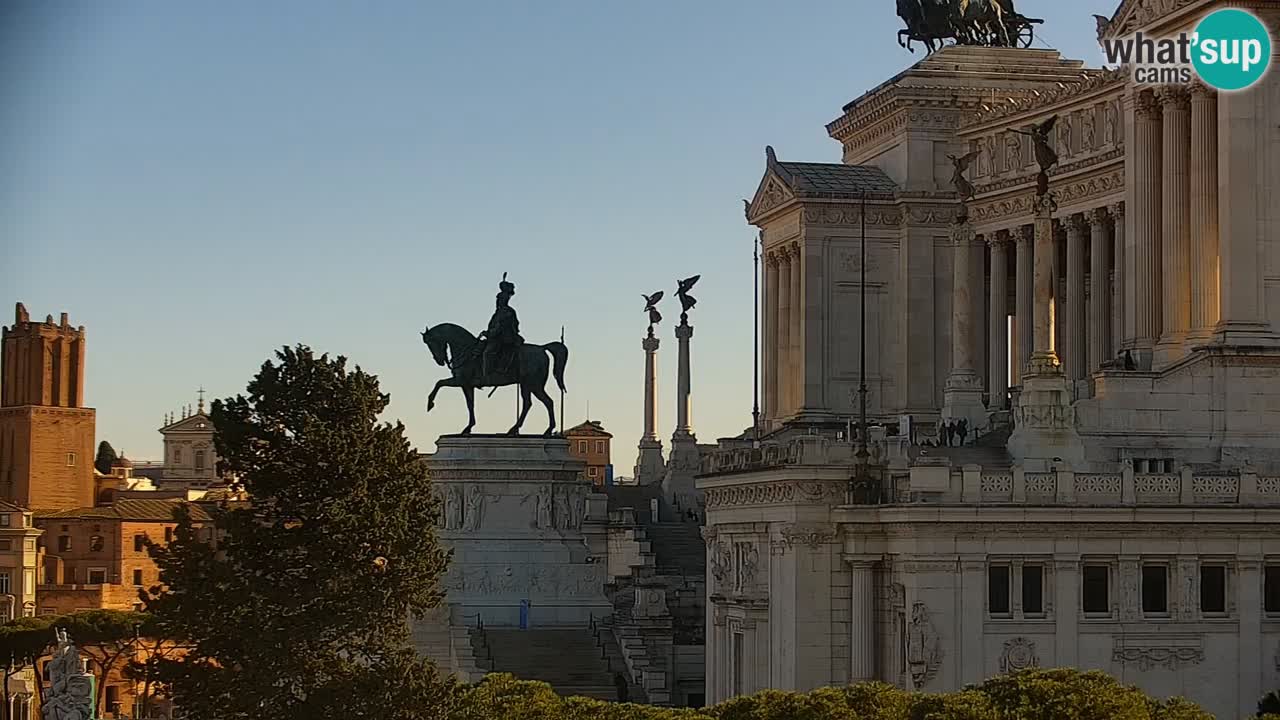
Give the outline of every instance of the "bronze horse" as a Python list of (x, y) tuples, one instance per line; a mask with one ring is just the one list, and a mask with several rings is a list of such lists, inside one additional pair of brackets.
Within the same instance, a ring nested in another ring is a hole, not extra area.
[(1009, 33), (1008, 24), (1010, 20), (1019, 17), (1014, 9), (1013, 0), (896, 0), (897, 13), (907, 27), (898, 32), (898, 43), (913, 53), (912, 41), (922, 41), (931, 54), (945, 43), (950, 38), (960, 44), (973, 45), (1011, 46), (1013, 41)]
[[(518, 355), (510, 371), (482, 377), (482, 365), (478, 339), (465, 329), (450, 323), (443, 323), (433, 327), (425, 327), (421, 337), (439, 366), (451, 368), (452, 376), (437, 382), (428, 397), (427, 412), (433, 410), (436, 395), (442, 387), (457, 387), (462, 390), (467, 404), (470, 421), (460, 434), (469, 434), (475, 424), (474, 402), (475, 388), (519, 384), (522, 401), (521, 410), (517, 421), (508, 431), (507, 435), (517, 435), (531, 407), (531, 395), (537, 397), (546, 407), (550, 423), (544, 435), (549, 437), (556, 428), (554, 404), (545, 387), (549, 375), (553, 374), (561, 392), (565, 391), (564, 374), (569, 352), (564, 344), (557, 341), (541, 345), (523, 344), (517, 349)], [(554, 366), (548, 359), (548, 352), (554, 361)]]

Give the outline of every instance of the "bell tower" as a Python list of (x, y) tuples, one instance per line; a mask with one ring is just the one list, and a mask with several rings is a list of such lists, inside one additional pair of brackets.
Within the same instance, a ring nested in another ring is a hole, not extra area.
[(23, 304), (17, 303), (13, 326), (3, 328), (0, 361), (0, 498), (32, 509), (65, 509), (93, 506), (93, 470), (95, 427), (95, 410), (83, 406), (85, 335), (84, 327), (72, 328), (65, 312), (56, 325), (51, 315), (43, 322), (32, 322)]

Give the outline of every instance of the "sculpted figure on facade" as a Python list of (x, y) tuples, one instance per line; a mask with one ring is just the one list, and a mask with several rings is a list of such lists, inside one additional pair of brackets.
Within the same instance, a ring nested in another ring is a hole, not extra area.
[(714, 588), (718, 591), (722, 591), (729, 586), (729, 581), (732, 568), (732, 562), (727, 545), (722, 541), (717, 541), (711, 546), (708, 560), (714, 581)]
[(550, 486), (541, 486), (537, 492), (535, 499), (535, 526), (539, 529), (549, 529), (554, 527), (552, 512), (552, 490)]
[(455, 484), (448, 487), (445, 494), (445, 528), (449, 530), (461, 530), (463, 526), (463, 501), (462, 488)]
[(1015, 133), (1007, 133), (1005, 139), (1006, 168), (1011, 172), (1016, 173), (1022, 169), (1023, 165), (1021, 150), (1022, 146), (1021, 137)]
[(555, 514), (555, 526), (561, 529), (572, 529), (571, 509), (571, 505), (568, 488), (564, 488), (554, 496)]
[(1085, 112), (1082, 123), (1082, 137), (1081, 148), (1082, 152), (1089, 152), (1095, 149), (1096, 135), (1096, 121), (1094, 108), (1090, 108)]
[(922, 688), (936, 675), (941, 663), (941, 654), (940, 641), (936, 630), (931, 620), (929, 611), (924, 603), (918, 602), (913, 604), (911, 618), (907, 631), (907, 664), (915, 687)]
[(483, 520), (484, 507), (487, 496), (482, 486), (478, 484), (472, 484), (468, 489), (466, 500), (466, 510), (464, 518), (464, 529), (468, 531), (475, 531), (481, 527)]
[(571, 497), (571, 507), (569, 529), (579, 529), (585, 520), (586, 490), (579, 488), (574, 491)]

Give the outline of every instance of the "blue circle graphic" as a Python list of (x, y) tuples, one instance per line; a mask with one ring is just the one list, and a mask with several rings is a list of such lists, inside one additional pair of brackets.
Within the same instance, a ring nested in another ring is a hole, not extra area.
[(1201, 79), (1209, 86), (1226, 91), (1242, 90), (1255, 84), (1263, 77), (1271, 61), (1272, 41), (1266, 26), (1252, 13), (1238, 9), (1229, 8), (1215, 11), (1206, 16), (1196, 28), (1196, 41), (1192, 49), (1192, 62)]

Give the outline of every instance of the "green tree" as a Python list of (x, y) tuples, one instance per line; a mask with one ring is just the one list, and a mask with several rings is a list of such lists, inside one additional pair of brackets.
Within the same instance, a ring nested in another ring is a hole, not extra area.
[(1280, 691), (1272, 691), (1262, 698), (1258, 704), (1257, 717), (1262, 718), (1268, 715), (1280, 715)]
[[(29, 667), (34, 670), (40, 658), (47, 654), (54, 636), (49, 617), (23, 617), (0, 626), (0, 663), (3, 663), (3, 693), (4, 720), (12, 720), (9, 714), (10, 701), (9, 684), (10, 679)], [(41, 686), (37, 672), (35, 684), (39, 693)]]
[(140, 634), (152, 632), (153, 625), (151, 617), (143, 613), (102, 609), (95, 609), (60, 616), (53, 619), (50, 625), (66, 631), (81, 653), (93, 661), (97, 674), (95, 706), (100, 717), (106, 708), (102, 707), (111, 673), (124, 669), (131, 658)]
[(403, 425), (377, 421), (390, 399), (379, 391), (376, 377), (300, 345), (280, 350), (249, 383), (246, 394), (212, 403), (215, 445), (223, 467), (249, 495), (250, 503), (225, 503), (209, 510), (213, 533), (197, 528), (188, 510), (180, 508), (173, 543), (149, 548), (160, 569), (161, 588), (144, 593), (148, 611), (155, 616), (159, 635), (185, 647), (182, 656), (158, 660), (156, 673), (181, 708), (195, 716), (215, 720), (427, 719), (445, 714), (454, 690), (410, 649), (408, 618), (438, 604), (442, 597), (437, 581), (449, 561), (433, 530), (440, 510), (422, 462), (405, 437)]
[(118, 460), (118, 454), (109, 442), (103, 440), (99, 444), (94, 464), (95, 468), (100, 474), (107, 475), (111, 474), (112, 465)]

